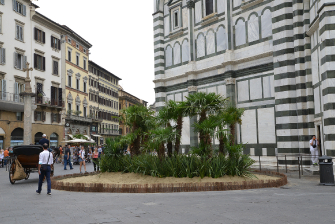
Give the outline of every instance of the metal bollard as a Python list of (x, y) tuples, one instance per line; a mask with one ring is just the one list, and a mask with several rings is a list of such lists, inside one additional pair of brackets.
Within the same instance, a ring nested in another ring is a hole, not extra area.
[(261, 172), (261, 164), (260, 155), (259, 157), (259, 166)]
[(299, 175), (299, 179), (301, 179), (300, 168), (300, 157), (298, 157), (298, 165)]
[(279, 173), (279, 167), (278, 156), (276, 156), (277, 160), (277, 173)]
[(286, 154), (285, 156), (285, 160), (286, 172), (287, 174), (287, 163)]

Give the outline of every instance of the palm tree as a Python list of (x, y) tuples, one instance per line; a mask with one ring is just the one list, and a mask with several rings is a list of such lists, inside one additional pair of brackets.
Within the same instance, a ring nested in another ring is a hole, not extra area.
[[(187, 114), (190, 116), (200, 116), (198, 124), (200, 125), (206, 120), (208, 115), (214, 115), (224, 108), (226, 100), (220, 95), (218, 95), (214, 93), (209, 93), (209, 94), (201, 92), (196, 93), (188, 96), (187, 98), (185, 112)], [(200, 138), (200, 145), (211, 149), (211, 139), (210, 134), (205, 132), (204, 130), (198, 129), (199, 130)]]
[(226, 120), (230, 130), (230, 145), (235, 145), (235, 138), (236, 128), (236, 124), (240, 124), (242, 123), (242, 119), (241, 118), (244, 112), (244, 109), (242, 108), (236, 108), (235, 106), (231, 105), (227, 107), (225, 111), (227, 117)]
[(149, 133), (150, 138), (149, 136), (148, 146), (152, 149), (158, 149), (158, 155), (160, 159), (163, 159), (165, 156), (165, 146), (164, 148), (165, 143), (174, 141), (176, 134), (172, 127), (159, 127), (155, 129), (152, 129)]
[(142, 140), (145, 133), (147, 133), (150, 128), (152, 124), (153, 118), (153, 113), (155, 113), (151, 111), (147, 108), (142, 105), (135, 105), (130, 107), (129, 107), (121, 111), (122, 116), (121, 117), (126, 126), (130, 127), (132, 137), (130, 139), (130, 147), (131, 155), (139, 155), (140, 153), (141, 141)]
[[(171, 121), (173, 117), (172, 111), (170, 106), (169, 106), (173, 101), (170, 100), (165, 107), (164, 107), (160, 110), (159, 111), (157, 116), (158, 122), (159, 125), (164, 126), (162, 127), (172, 128), (171, 123)], [(171, 157), (172, 155), (172, 148), (173, 146), (172, 141), (168, 141), (167, 144), (168, 156)]]

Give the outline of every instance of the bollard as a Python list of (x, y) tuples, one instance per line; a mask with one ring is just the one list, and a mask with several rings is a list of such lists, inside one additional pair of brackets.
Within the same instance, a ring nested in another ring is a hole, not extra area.
[(285, 156), (285, 162), (286, 172), (287, 174), (287, 163), (286, 154)]
[(279, 173), (279, 167), (278, 156), (276, 156), (277, 160), (277, 173)]
[(300, 157), (298, 157), (298, 165), (299, 175), (299, 179), (301, 179), (300, 168)]
[(301, 156), (301, 166), (302, 176), (303, 174), (303, 156)]
[(259, 157), (259, 166), (261, 172), (261, 164), (260, 155)]

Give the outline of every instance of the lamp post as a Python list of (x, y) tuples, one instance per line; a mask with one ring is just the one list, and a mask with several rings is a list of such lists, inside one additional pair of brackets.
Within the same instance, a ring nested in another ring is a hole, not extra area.
[(31, 80), (29, 76), (29, 71), (33, 71), (33, 68), (29, 68), (29, 64), (27, 61), (26, 66), (26, 68), (22, 71), (27, 72), (27, 76), (25, 80), (25, 88), (24, 92), (20, 93), (20, 96), (23, 96), (24, 100), (24, 145), (29, 145), (32, 143), (32, 139), (31, 135), (32, 131), (32, 97), (35, 97), (36, 94), (32, 92), (31, 83), (30, 85)]

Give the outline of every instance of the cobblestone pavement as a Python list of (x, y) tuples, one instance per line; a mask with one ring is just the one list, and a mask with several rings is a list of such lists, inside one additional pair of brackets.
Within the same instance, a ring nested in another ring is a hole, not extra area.
[[(335, 187), (318, 186), (319, 178), (314, 176), (305, 176), (300, 180), (293, 174), (289, 175), (289, 184), (281, 188), (274, 188), (239, 191), (213, 192), (179, 193), (153, 194), (119, 194), (97, 193), (82, 193), (59, 191), (53, 190), (51, 196), (46, 195), (46, 182), (41, 195), (34, 194), (37, 188), (38, 174), (32, 174), (29, 180), (19, 181), (12, 186), (8, 180), (8, 173), (4, 168), (0, 168), (0, 223), (15, 223), (19, 224), (32, 223), (36, 224), (43, 223), (78, 223), (82, 224), (97, 223), (125, 223), (148, 224), (153, 223), (162, 224), (169, 223), (186, 224), (203, 223), (216, 224), (220, 223), (229, 224), (250, 224), (269, 223), (273, 224), (292, 223), (302, 224), (317, 223), (335, 223)], [(63, 171), (62, 167), (59, 163), (56, 167), (56, 175), (73, 172), (79, 172), (79, 166), (74, 166), (74, 170)], [(92, 171), (93, 165), (88, 163), (88, 171)]]

